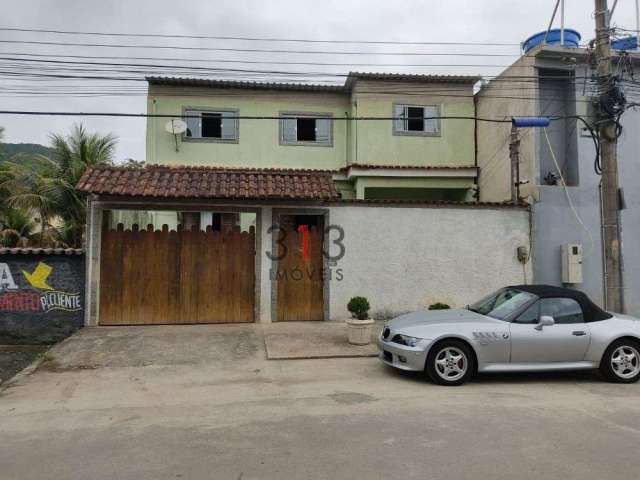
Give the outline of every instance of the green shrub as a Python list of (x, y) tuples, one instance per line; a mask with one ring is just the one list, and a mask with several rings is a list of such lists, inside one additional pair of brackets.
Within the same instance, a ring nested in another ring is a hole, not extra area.
[(447, 304), (439, 302), (435, 302), (437, 303), (431, 304), (428, 308), (428, 310), (439, 310), (450, 309), (451, 307)]
[(370, 305), (368, 301), (365, 297), (356, 296), (356, 297), (351, 298), (347, 306), (347, 308), (352, 315), (352, 317), (361, 320), (368, 319), (368, 312), (370, 308)]

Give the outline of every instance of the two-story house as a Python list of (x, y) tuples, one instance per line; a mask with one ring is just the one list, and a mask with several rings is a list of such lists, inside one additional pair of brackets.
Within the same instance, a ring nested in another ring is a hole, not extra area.
[(212, 323), (306, 320), (345, 320), (349, 298), (360, 294), (369, 298), (375, 317), (384, 318), (442, 301), (459, 307), (508, 283), (521, 283), (529, 273), (515, 255), (518, 248), (529, 244), (529, 213), (526, 208), (500, 203), (479, 204), (475, 197), (478, 170), (475, 164), (475, 112), (473, 89), (478, 77), (351, 73), (343, 85), (268, 83), (172, 78), (149, 78), (147, 140), (147, 164), (144, 168), (94, 167), (86, 172), (76, 188), (89, 194), (87, 249), (87, 324)]
[(436, 117), (474, 117), (473, 86), (479, 79), (473, 76), (453, 76), (350, 73), (343, 85), (321, 85), (251, 82), (149, 77), (148, 112), (154, 114), (184, 116), (189, 128), (176, 139), (165, 131), (166, 118), (149, 117), (147, 132), (147, 164), (190, 165), (242, 168), (305, 169), (331, 171), (342, 199), (444, 200), (463, 201), (472, 199), (477, 171), (475, 160), (474, 121), (467, 119), (441, 119)]

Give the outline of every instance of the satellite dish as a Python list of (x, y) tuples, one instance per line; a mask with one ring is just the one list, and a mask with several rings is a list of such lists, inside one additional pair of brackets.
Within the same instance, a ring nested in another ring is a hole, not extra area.
[(171, 121), (167, 122), (165, 126), (165, 130), (169, 133), (175, 135), (179, 135), (187, 131), (187, 123), (180, 119), (172, 119)]

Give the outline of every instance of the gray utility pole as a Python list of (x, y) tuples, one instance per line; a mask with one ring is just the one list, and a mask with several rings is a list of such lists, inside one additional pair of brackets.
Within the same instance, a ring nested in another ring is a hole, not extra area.
[[(600, 149), (602, 168), (602, 201), (603, 239), (605, 248), (606, 286), (606, 306), (608, 310), (622, 313), (624, 309), (622, 282), (622, 258), (619, 219), (620, 198), (619, 194), (618, 177), (616, 125), (612, 119), (601, 111), (599, 119)], [(595, 0), (596, 42), (596, 52), (597, 70), (600, 99), (606, 98), (612, 85), (610, 31), (609, 21), (610, 17), (606, 0)]]

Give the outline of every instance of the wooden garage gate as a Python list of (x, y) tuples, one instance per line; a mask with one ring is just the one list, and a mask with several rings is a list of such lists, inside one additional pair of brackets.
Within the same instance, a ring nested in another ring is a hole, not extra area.
[(121, 224), (117, 229), (103, 230), (100, 271), (100, 293), (99, 324), (105, 325), (189, 324), (200, 323), (237, 323), (254, 321), (255, 281), (255, 233), (252, 227), (249, 233), (232, 230), (226, 232), (202, 231), (195, 227), (188, 231), (169, 231), (165, 224), (162, 230), (154, 230), (152, 224), (140, 232), (135, 225), (131, 230), (124, 230)]

